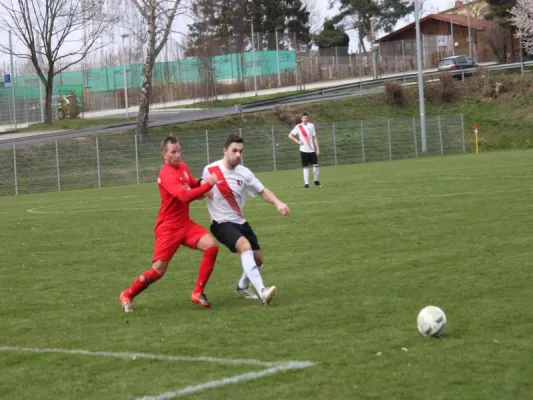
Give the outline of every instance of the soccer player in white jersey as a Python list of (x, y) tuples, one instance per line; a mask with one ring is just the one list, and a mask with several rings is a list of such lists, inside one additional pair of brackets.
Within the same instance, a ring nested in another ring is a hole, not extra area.
[(273, 204), (281, 215), (290, 215), (290, 208), (278, 199), (275, 194), (259, 181), (251, 170), (241, 165), (243, 149), (243, 138), (237, 135), (231, 135), (226, 140), (224, 147), (224, 157), (220, 160), (210, 164), (204, 168), (203, 176), (206, 180), (212, 173), (217, 175), (218, 181), (209, 193), (207, 200), (207, 206), (212, 221), (210, 229), (215, 238), (232, 252), (240, 254), (243, 270), (243, 274), (237, 285), (237, 292), (247, 298), (258, 298), (250, 288), (250, 282), (254, 286), (261, 301), (264, 305), (269, 305), (276, 292), (276, 286), (265, 287), (260, 273), (263, 263), (263, 255), (257, 237), (245, 218), (242, 211), (247, 196), (254, 196), (258, 194), (268, 203)]
[(300, 146), (301, 163), (303, 168), (304, 188), (309, 188), (309, 165), (313, 165), (314, 185), (321, 188), (322, 186), (319, 180), (319, 171), (318, 156), (320, 155), (319, 144), (314, 125), (308, 121), (308, 115), (305, 111), (301, 117), (302, 122), (294, 127), (288, 136), (291, 140)]

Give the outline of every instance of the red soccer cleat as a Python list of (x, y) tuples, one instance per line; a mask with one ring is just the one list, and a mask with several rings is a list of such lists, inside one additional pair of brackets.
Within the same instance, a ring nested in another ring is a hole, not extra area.
[(203, 307), (207, 308), (211, 306), (211, 305), (206, 296), (205, 293), (192, 293), (191, 298), (191, 300), (193, 303), (201, 305)]
[(120, 303), (121, 303), (122, 309), (125, 312), (131, 312), (133, 311), (132, 304), (133, 299), (128, 295), (127, 290), (125, 290), (121, 292), (119, 299)]

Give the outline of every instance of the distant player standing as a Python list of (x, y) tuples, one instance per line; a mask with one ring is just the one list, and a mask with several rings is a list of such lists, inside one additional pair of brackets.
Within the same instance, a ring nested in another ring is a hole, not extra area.
[(203, 180), (196, 180), (190, 172), (187, 165), (181, 161), (181, 148), (175, 137), (168, 137), (162, 141), (160, 149), (165, 161), (158, 176), (158, 183), (161, 199), (161, 204), (155, 227), (155, 247), (152, 260), (152, 268), (142, 274), (133, 282), (131, 286), (120, 294), (120, 302), (124, 312), (131, 312), (133, 299), (152, 283), (160, 279), (165, 273), (169, 263), (175, 253), (182, 244), (190, 248), (199, 250), (204, 253), (200, 263), (197, 282), (191, 297), (191, 301), (204, 307), (211, 307), (204, 290), (213, 269), (219, 249), (216, 241), (206, 229), (196, 223), (190, 218), (189, 209), (189, 202), (204, 196), (213, 186), (217, 181), (217, 176), (213, 174), (209, 175)]
[(319, 180), (319, 170), (318, 157), (320, 153), (318, 140), (315, 129), (314, 124), (308, 122), (308, 114), (304, 112), (301, 119), (303, 121), (295, 127), (289, 134), (288, 137), (294, 142), (300, 146), (301, 163), (303, 168), (304, 188), (309, 188), (309, 165), (313, 165), (314, 185), (321, 188), (322, 186)]
[(276, 292), (276, 286), (265, 287), (260, 273), (263, 263), (263, 256), (257, 237), (245, 218), (242, 211), (247, 196), (259, 194), (267, 203), (273, 204), (281, 215), (290, 215), (289, 207), (279, 199), (255, 177), (252, 171), (245, 167), (240, 165), (243, 151), (243, 137), (232, 135), (226, 139), (223, 159), (206, 166), (203, 173), (205, 179), (211, 174), (216, 174), (218, 181), (209, 194), (207, 201), (207, 206), (212, 221), (211, 231), (215, 237), (231, 251), (240, 254), (243, 270), (243, 274), (236, 288), (237, 292), (247, 298), (258, 298), (250, 288), (250, 282), (254, 285), (262, 304), (269, 305)]

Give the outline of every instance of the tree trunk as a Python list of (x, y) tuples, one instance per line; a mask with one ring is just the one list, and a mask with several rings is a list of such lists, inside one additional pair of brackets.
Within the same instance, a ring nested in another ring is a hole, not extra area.
[(152, 92), (152, 74), (154, 63), (154, 58), (150, 50), (143, 68), (142, 73), (142, 81), (141, 96), (139, 106), (139, 110), (137, 120), (136, 133), (142, 141), (148, 138), (148, 121), (150, 104)]
[(52, 125), (53, 123), (53, 107), (54, 103), (52, 93), (53, 95), (53, 87), (52, 80), (49, 79), (46, 83), (45, 88), (45, 116), (44, 121), (45, 125)]

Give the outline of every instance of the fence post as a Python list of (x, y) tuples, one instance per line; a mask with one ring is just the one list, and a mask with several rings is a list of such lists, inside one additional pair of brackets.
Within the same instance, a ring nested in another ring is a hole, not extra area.
[(207, 160), (207, 164), (210, 164), (209, 146), (208, 130), (205, 131), (206, 146)]
[(276, 165), (276, 150), (275, 135), (275, 131), (274, 126), (271, 127), (272, 135), (272, 140), (273, 158), (273, 168), (275, 172), (277, 170)]
[(58, 143), (56, 139), (55, 143), (56, 161), (56, 167), (57, 179), (57, 183), (58, 191), (61, 191), (60, 178), (60, 171), (59, 160)]
[(12, 144), (13, 150), (13, 159), (14, 177), (15, 191), (15, 195), (18, 195), (18, 186), (17, 171), (16, 152), (15, 143)]
[[(360, 62), (359, 71), (359, 90), (361, 98), (363, 96), (362, 89), (362, 74), (363, 72), (361, 67), (361, 63)], [(364, 64), (363, 67), (364, 69)]]
[(365, 160), (365, 151), (364, 132), (364, 123), (362, 118), (360, 122), (361, 128), (361, 141), (362, 157), (362, 161), (364, 164)]
[(416, 120), (413, 116), (413, 127), (414, 141), (415, 153), (415, 157), (418, 157), (418, 146), (417, 141), (416, 124)]
[(445, 154), (444, 153), (443, 144), (442, 130), (440, 116), (437, 116), (438, 124), (439, 133), (440, 143), (441, 155)]
[(96, 151), (97, 169), (97, 176), (98, 188), (101, 188), (101, 178), (100, 165), (99, 146), (99, 141), (97, 136), (96, 139)]
[[(241, 164), (244, 165), (244, 157), (242, 153), (241, 154)], [(239, 136), (242, 137), (242, 128), (239, 128)]]
[(462, 138), (462, 148), (464, 154), (466, 151), (465, 134), (464, 120), (464, 116), (465, 115), (461, 114), (461, 120)]
[(388, 132), (389, 150), (389, 160), (392, 160), (392, 138), (391, 125), (391, 121), (389, 117), (388, 122)]
[(134, 135), (135, 151), (136, 170), (136, 183), (138, 184), (140, 183), (139, 172), (139, 168), (138, 149), (138, 145), (137, 134)]
[(28, 120), (27, 103), (26, 90), (26, 86), (23, 87), (24, 93), (24, 109), (25, 119), (25, 123), (28, 124)]
[(337, 155), (336, 136), (336, 129), (334, 121), (332, 124), (333, 142), (334, 157), (334, 161), (335, 165), (338, 165)]

